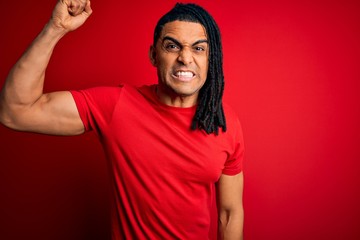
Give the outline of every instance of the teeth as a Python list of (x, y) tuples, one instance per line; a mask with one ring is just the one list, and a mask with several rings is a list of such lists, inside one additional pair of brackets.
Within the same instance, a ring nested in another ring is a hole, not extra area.
[(178, 77), (193, 77), (193, 73), (192, 72), (184, 71), (179, 71), (178, 73), (177, 71), (175, 75)]

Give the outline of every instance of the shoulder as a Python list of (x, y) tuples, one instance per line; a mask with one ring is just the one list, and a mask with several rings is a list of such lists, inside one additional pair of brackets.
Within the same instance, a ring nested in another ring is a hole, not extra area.
[(223, 103), (223, 107), (226, 120), (226, 122), (229, 130), (229, 127), (239, 127), (240, 125), (240, 120), (237, 113), (233, 108), (233, 107), (226, 103)]
[(100, 111), (112, 111), (119, 101), (123, 93), (126, 89), (125, 85), (120, 85), (116, 86), (100, 86), (79, 90), (74, 90), (70, 91), (79, 110), (85, 109), (87, 111), (93, 111), (97, 109)]
[(135, 88), (130, 85), (126, 84), (120, 84), (116, 86), (98, 86), (80, 90), (74, 90), (70, 91), (74, 97), (75, 98), (85, 98), (89, 100), (94, 99), (98, 100), (101, 99), (113, 100), (117, 100), (123, 92), (131, 92), (136, 91)]
[(237, 112), (236, 112), (232, 106), (226, 103), (223, 103), (223, 107), (226, 121), (226, 131), (224, 135), (234, 140), (234, 138), (237, 143), (239, 142), (243, 143), (243, 132), (241, 122)]

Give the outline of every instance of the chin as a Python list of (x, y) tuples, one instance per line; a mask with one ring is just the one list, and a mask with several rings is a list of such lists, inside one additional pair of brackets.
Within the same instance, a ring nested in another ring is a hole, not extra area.
[(197, 97), (199, 91), (194, 89), (173, 89), (173, 92), (177, 94), (179, 96), (183, 97), (187, 97), (196, 96)]

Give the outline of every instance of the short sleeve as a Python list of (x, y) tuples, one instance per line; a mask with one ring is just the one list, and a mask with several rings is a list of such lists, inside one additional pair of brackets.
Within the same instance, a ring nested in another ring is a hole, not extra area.
[(84, 90), (76, 90), (70, 91), (73, 97), (75, 102), (81, 119), (84, 125), (86, 131), (94, 130), (99, 131), (101, 128), (106, 126), (111, 120), (114, 110), (122, 91), (123, 86), (122, 85), (118, 87), (99, 87), (91, 88)]
[(244, 151), (244, 141), (242, 129), (239, 119), (236, 116), (230, 130), (229, 128), (229, 130), (234, 132), (233, 137), (232, 145), (233, 145), (232, 149), (233, 149), (232, 153), (229, 156), (227, 160), (224, 165), (224, 168), (222, 173), (228, 175), (235, 175), (243, 171)]

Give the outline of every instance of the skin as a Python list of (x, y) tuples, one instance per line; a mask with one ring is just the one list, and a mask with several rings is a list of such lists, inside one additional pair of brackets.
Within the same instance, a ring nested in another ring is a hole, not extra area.
[[(84, 128), (74, 101), (69, 91), (47, 93), (43, 93), (43, 88), (46, 70), (54, 48), (63, 36), (83, 25), (92, 12), (89, 0), (59, 0), (55, 7), (51, 18), (42, 31), (11, 70), (0, 93), (0, 122), (6, 126), (15, 130), (26, 131), (56, 135), (74, 135), (84, 133)], [(201, 24), (176, 21), (166, 24), (156, 45), (150, 48), (150, 58), (152, 63), (158, 70), (159, 87), (157, 93), (161, 101), (171, 106), (182, 107), (194, 106), (197, 101), (199, 91), (205, 82), (208, 66), (208, 47), (206, 34)], [(242, 239), (243, 225), (243, 210), (242, 203), (243, 181), (243, 173), (232, 176), (222, 175), (219, 180), (218, 187), (219, 231), (221, 239)], [(192, 73), (191, 77), (177, 75), (179, 71)]]
[[(191, 22), (179, 21), (166, 23), (161, 33), (160, 37), (155, 46), (152, 46), (150, 50), (150, 59), (153, 65), (157, 68), (158, 76), (158, 95), (161, 101), (169, 105), (177, 107), (189, 107), (194, 106), (197, 102), (199, 91), (204, 84), (206, 80), (208, 68), (208, 57), (209, 53), (208, 46), (208, 42), (205, 30), (201, 24)], [(187, 72), (190, 76), (179, 75), (178, 72)]]
[(233, 176), (222, 174), (218, 182), (217, 189), (218, 212), (219, 218), (219, 238), (225, 240), (242, 240), (243, 238), (244, 209), (243, 208), (243, 191), (244, 181), (243, 172)]
[(62, 92), (56, 92), (44, 94), (43, 89), (45, 76), (45, 72), (54, 48), (60, 39), (67, 33), (76, 29), (82, 25), (92, 13), (89, 1), (81, 0), (74, 1), (68, 0), (59, 0), (55, 7), (51, 18), (42, 31), (14, 66), (8, 76), (0, 94), (0, 122), (6, 126), (16, 130), (58, 135), (74, 135), (84, 133), (84, 127), (79, 116), (75, 103), (70, 93), (66, 91)]

